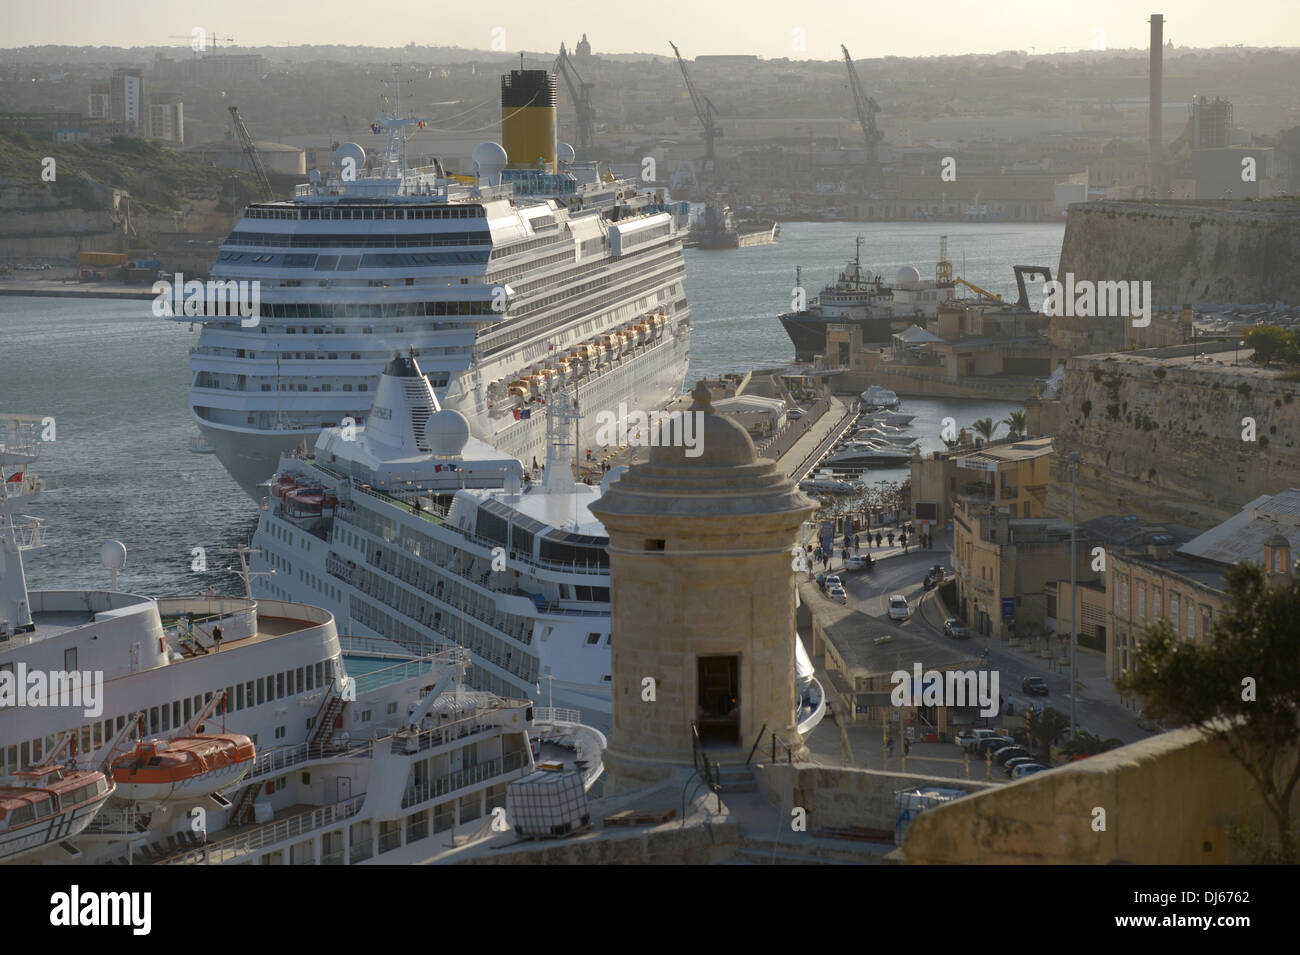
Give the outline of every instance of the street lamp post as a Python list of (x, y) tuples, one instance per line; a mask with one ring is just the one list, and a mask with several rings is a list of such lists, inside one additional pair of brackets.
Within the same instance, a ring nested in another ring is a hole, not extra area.
[(1077, 529), (1077, 475), (1080, 458), (1079, 452), (1072, 452), (1068, 458), (1071, 475), (1072, 501), (1071, 506), (1071, 545), (1070, 552), (1071, 574), (1071, 668), (1070, 695), (1070, 731), (1071, 739), (1077, 739), (1076, 707), (1077, 697), (1077, 621), (1078, 609), (1076, 553)]

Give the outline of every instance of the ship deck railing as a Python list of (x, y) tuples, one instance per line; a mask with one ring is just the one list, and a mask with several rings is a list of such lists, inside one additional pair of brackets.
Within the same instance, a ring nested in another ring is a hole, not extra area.
[(480, 763), (419, 784), (408, 786), (403, 794), (401, 808), (406, 809), (434, 798), (439, 798), (480, 783), (520, 771), (526, 766), (526, 752), (521, 751), (500, 757), (495, 757)]
[(372, 757), (375, 740), (368, 740), (352, 746), (304, 743), (289, 747), (280, 747), (258, 755), (253, 769), (236, 784), (241, 787), (266, 776), (277, 775), (294, 766), (317, 760), (326, 759), (330, 760)]
[(412, 679), (426, 677), (436, 672), (441, 673), (448, 667), (458, 664), (468, 665), (472, 662), (470, 652), (461, 647), (453, 647), (431, 655), (399, 663), (392, 666), (372, 671), (355, 678), (355, 689), (358, 694), (372, 692), (382, 687)]
[(299, 813), (255, 827), (249, 830), (163, 860), (158, 864), (217, 864), (244, 858), (283, 841), (325, 828), (356, 815), (365, 801), (365, 793), (340, 802)]

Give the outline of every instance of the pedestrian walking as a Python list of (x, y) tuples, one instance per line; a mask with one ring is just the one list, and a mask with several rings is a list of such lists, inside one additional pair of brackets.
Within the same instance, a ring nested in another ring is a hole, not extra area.
[(855, 534), (853, 538), (853, 547), (855, 555), (859, 553), (860, 551), (859, 535)]
[(910, 753), (910, 742), (905, 739), (903, 743), (903, 751), (905, 757)]
[(887, 534), (887, 539), (889, 546), (894, 547), (895, 536), (892, 531)]
[(887, 737), (886, 744), (887, 754), (892, 755), (894, 741), (892, 736)]
[(875, 541), (877, 549), (882, 547), (882, 536), (878, 531), (875, 536)]

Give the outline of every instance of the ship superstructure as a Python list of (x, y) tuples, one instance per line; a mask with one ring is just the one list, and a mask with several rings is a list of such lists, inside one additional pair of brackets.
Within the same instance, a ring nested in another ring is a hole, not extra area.
[(474, 178), (447, 175), (440, 165), (405, 168), (405, 129), (423, 120), (393, 115), (376, 124), (390, 139), (377, 163), (353, 143), (338, 148), (330, 177), (298, 187), (290, 200), (252, 203), (219, 249), (213, 281), (259, 282), (259, 316), (175, 315), (176, 320), (203, 323), (191, 354), (191, 408), (201, 433), (230, 473), (256, 499), (283, 452), (311, 444), (323, 428), (365, 421), (379, 374), (394, 351), (414, 347), (442, 404), (463, 414), (474, 436), (525, 462), (545, 454), (544, 424), (534, 414), (544, 369), (563, 378), (586, 408), (658, 408), (677, 394), (689, 364), (690, 313), (683, 288), (686, 205), (573, 159), (571, 149), (548, 150), (538, 128), (553, 130), (554, 108), (514, 108), (512, 104), (543, 102), (555, 79), (544, 71), (513, 71), (503, 82), (503, 140), (521, 156), (486, 142), (475, 151)]
[[(829, 324), (860, 326), (863, 343), (888, 344), (894, 332), (903, 330), (909, 325), (936, 317), (940, 307), (955, 299), (955, 282), (921, 279), (919, 272), (911, 265), (899, 269), (893, 284), (887, 284), (883, 276), (863, 267), (861, 260), (862, 237), (856, 239), (855, 256), (838, 275), (835, 281), (825, 286), (803, 309), (780, 314), (779, 319), (794, 345), (797, 361), (812, 361), (815, 355), (826, 355), (826, 332)], [(796, 277), (796, 287), (802, 288), (801, 274)], [(826, 356), (832, 364), (835, 356)]]

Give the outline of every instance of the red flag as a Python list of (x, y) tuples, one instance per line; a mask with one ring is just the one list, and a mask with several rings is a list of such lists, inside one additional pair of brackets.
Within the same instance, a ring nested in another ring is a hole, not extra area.
[(20, 471), (13, 474), (7, 478), (5, 483), (21, 483), (25, 472)]

